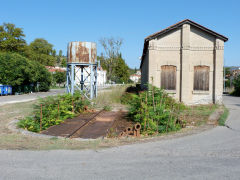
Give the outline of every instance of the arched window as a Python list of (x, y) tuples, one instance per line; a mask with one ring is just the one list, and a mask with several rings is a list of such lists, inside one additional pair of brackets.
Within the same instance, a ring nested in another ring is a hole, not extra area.
[(209, 73), (210, 69), (209, 66), (195, 66), (194, 69), (194, 90), (203, 91), (209, 91)]
[(176, 66), (170, 65), (165, 65), (161, 66), (161, 88), (165, 89), (166, 90), (176, 90)]

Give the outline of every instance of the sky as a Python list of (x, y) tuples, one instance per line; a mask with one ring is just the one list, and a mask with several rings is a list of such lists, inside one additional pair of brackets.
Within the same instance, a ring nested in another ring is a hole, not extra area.
[(122, 55), (128, 65), (132, 68), (139, 68), (140, 62), (139, 58), (142, 54), (144, 38), (151, 34), (161, 30), (184, 19), (190, 19), (208, 28), (229, 38), (225, 45), (225, 65), (230, 66), (240, 66), (240, 0), (197, 0), (199, 1), (189, 0), (93, 0), (7, 0), (0, 0), (0, 24), (7, 23), (12, 23), (23, 29), (28, 44), (36, 38), (43, 38), (53, 45), (57, 51), (62, 50), (66, 56), (67, 43), (71, 41), (88, 41), (97, 43), (97, 49), (99, 56), (103, 49), (99, 43), (99, 38), (108, 37), (123, 38), (123, 44), (121, 48)]

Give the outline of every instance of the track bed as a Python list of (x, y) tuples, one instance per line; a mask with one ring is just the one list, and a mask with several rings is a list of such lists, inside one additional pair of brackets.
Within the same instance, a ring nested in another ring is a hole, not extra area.
[(116, 119), (119, 119), (122, 113), (120, 111), (116, 112), (100, 111), (98, 112), (86, 114), (81, 115), (72, 119), (69, 119), (62, 123), (58, 125), (53, 126), (42, 132), (42, 134), (45, 134), (54, 136), (58, 136), (76, 138), (83, 138), (90, 139), (88, 138), (94, 139), (105, 136), (108, 134), (109, 129), (113, 126)]

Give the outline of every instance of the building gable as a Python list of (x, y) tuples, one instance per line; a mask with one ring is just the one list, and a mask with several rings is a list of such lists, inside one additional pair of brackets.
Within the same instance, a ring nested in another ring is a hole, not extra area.
[[(214, 45), (213, 43), (212, 43), (215, 38), (217, 38), (225, 42), (226, 40), (227, 42), (228, 38), (211, 30), (207, 28), (188, 19), (181, 21), (169, 27), (151, 35), (145, 38), (144, 42), (144, 46), (141, 61), (140, 67), (141, 69), (144, 59), (144, 58), (149, 47), (150, 41), (154, 41), (155, 39), (160, 40), (159, 43), (171, 43), (174, 45), (178, 44), (178, 39), (175, 39), (175, 42), (170, 39), (175, 37), (173, 35), (174, 33), (172, 32), (178, 32), (178, 30), (181, 31), (182, 25), (187, 24), (191, 25), (191, 35), (193, 39), (191, 42), (192, 47), (193, 46), (204, 46), (208, 45), (210, 47)], [(167, 42), (163, 40), (171, 40)]]

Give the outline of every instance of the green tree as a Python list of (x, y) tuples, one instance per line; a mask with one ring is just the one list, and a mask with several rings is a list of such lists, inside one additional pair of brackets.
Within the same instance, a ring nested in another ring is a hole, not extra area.
[(27, 57), (31, 60), (33, 60), (39, 62), (44, 65), (50, 66), (54, 66), (56, 63), (56, 59), (53, 55), (57, 53), (55, 52), (57, 51), (53, 50), (53, 45), (47, 42), (49, 41), (46, 40), (41, 38), (37, 38), (32, 42), (30, 43), (29, 48), (27, 55)]
[(123, 41), (122, 40), (122, 39), (115, 38), (111, 37), (112, 38), (103, 38), (99, 40), (100, 43), (104, 49), (105, 55), (104, 59), (103, 60), (107, 70), (107, 79), (110, 80), (111, 80), (112, 75), (114, 70), (114, 67), (116, 63), (116, 58), (117, 60), (119, 53), (120, 55), (119, 51)]
[(58, 56), (60, 57), (64, 56), (62, 54), (62, 50), (59, 50), (59, 52)]
[(56, 55), (56, 50), (54, 48), (51, 53), (54, 58)]
[(61, 67), (67, 67), (67, 58), (65, 57), (61, 57)]
[(31, 84), (35, 86), (39, 83), (39, 90), (42, 91), (48, 91), (50, 86), (51, 80), (51, 75), (44, 66), (37, 62), (34, 62), (29, 60), (25, 57), (21, 55), (16, 53), (3, 52), (1, 53), (0, 54), (0, 83), (10, 85), (14, 87), (20, 86), (29, 85)]
[(1, 26), (0, 27), (0, 51), (5, 51), (23, 53), (24, 51), (26, 46), (26, 42), (24, 39), (25, 36), (22, 29), (21, 28), (17, 28), (14, 24), (6, 23), (5, 23)]
[(129, 72), (129, 68), (122, 57), (121, 54), (120, 54), (118, 58), (116, 60), (116, 64), (115, 64), (113, 73), (112, 80), (116, 82), (117, 83), (128, 83), (130, 75)]
[(107, 59), (106, 61), (103, 55), (103, 54), (100, 55), (102, 56), (97, 56), (97, 60), (100, 62), (100, 66), (105, 70), (107, 70), (107, 63), (106, 65)]
[(234, 79), (233, 83), (234, 87), (234, 90), (233, 95), (240, 96), (240, 75), (239, 75)]
[(53, 73), (53, 78), (55, 82), (59, 84), (59, 86), (60, 88), (60, 84), (64, 83), (65, 81), (66, 83), (66, 72), (62, 72), (58, 71), (54, 74)]

